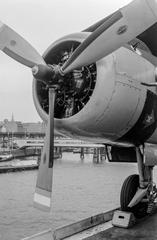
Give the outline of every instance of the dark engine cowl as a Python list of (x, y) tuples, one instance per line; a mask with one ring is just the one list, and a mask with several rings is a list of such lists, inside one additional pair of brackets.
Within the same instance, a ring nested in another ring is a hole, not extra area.
[[(88, 66), (83, 67), (67, 74), (61, 79), (58, 80), (60, 87), (56, 95), (55, 107), (54, 116), (59, 119), (66, 118), (70, 117), (77, 113), (83, 108), (90, 98), (93, 92), (95, 86), (96, 78), (96, 64), (94, 63)], [(80, 34), (75, 34), (67, 36), (57, 41), (48, 48), (44, 55), (44, 58), (47, 64), (54, 65), (58, 65), (62, 66), (66, 62), (73, 52), (87, 35), (87, 33), (78, 33)], [(48, 90), (47, 86), (43, 82), (35, 81), (35, 85), (36, 99), (38, 106), (47, 114), (49, 110), (48, 95)]]

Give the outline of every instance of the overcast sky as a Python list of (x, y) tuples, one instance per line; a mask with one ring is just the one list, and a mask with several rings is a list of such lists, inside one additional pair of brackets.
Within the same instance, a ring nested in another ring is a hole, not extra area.
[[(114, 11), (127, 4), (131, 0), (55, 0), (0, 0), (0, 20), (11, 27), (31, 43), (42, 55), (49, 45), (57, 39), (67, 34), (80, 31), (84, 29), (113, 12)], [(32, 122), (41, 121), (41, 120), (37, 113), (33, 103), (32, 94), (32, 79), (31, 70), (11, 59), (2, 52), (0, 52), (0, 122), (6, 118), (10, 120), (13, 112), (15, 120), (19, 120), (25, 122)]]

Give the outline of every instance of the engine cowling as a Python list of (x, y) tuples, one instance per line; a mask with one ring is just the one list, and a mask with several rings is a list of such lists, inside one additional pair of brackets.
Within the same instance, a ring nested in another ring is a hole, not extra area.
[[(95, 86), (96, 80), (96, 64), (94, 63), (87, 66), (83, 67), (67, 74), (61, 79), (57, 80), (60, 87), (56, 94), (56, 99), (55, 103), (54, 116), (57, 119), (62, 119), (70, 117), (78, 113), (84, 106), (89, 100), (93, 92)], [(81, 42), (88, 34), (79, 35), (75, 34), (76, 35), (72, 35), (62, 38), (64, 39), (59, 40), (52, 45), (44, 54), (44, 58), (47, 64), (61, 66), (66, 62), (73, 52), (78, 46)], [(42, 82), (38, 81), (35, 85), (35, 87), (39, 104), (45, 113), (48, 113), (49, 108), (48, 97), (48, 90), (47, 86)]]
[[(64, 79), (60, 79), (61, 88), (56, 97), (55, 108), (55, 129), (61, 133), (66, 135), (96, 142), (100, 142), (111, 143), (120, 139), (128, 132), (132, 129), (140, 117), (144, 108), (147, 96), (147, 91), (146, 87), (142, 86), (140, 82), (151, 82), (155, 81), (155, 69), (153, 65), (133, 51), (127, 48), (123, 47), (113, 53), (97, 62), (90, 65), (74, 71), (64, 76)], [(45, 61), (49, 64), (63, 65), (75, 49), (90, 33), (82, 32), (63, 37), (51, 45), (44, 54)], [(47, 115), (49, 106), (48, 101), (48, 90), (44, 84), (45, 83), (37, 82), (34, 78), (33, 85), (33, 94), (35, 105), (39, 114), (44, 121), (47, 121)], [(120, 144), (125, 144), (124, 142), (129, 142), (129, 139), (123, 141), (119, 140)]]

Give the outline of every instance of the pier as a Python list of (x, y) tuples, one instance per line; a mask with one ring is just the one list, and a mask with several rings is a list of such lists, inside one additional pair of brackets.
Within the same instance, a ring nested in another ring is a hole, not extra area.
[(114, 213), (117, 209), (114, 209), (110, 211), (96, 215), (75, 223), (58, 229), (53, 232), (51, 229), (24, 239), (22, 240), (83, 240), (81, 239), (88, 240), (108, 240), (112, 239), (117, 240), (134, 240), (138, 239), (143, 240), (157, 240), (157, 232), (156, 228), (157, 220), (157, 209), (155, 208), (151, 216), (148, 216), (142, 219), (137, 219), (135, 224), (131, 228), (115, 227), (112, 225), (112, 221)]
[[(42, 135), (39, 138), (39, 135), (37, 134), (32, 135), (32, 138), (24, 138), (24, 135), (18, 134), (20, 133), (15, 134), (16, 137), (10, 139), (10, 134), (9, 136), (5, 133), (1, 134), (1, 140), (2, 140), (1, 144), (3, 147), (4, 143), (3, 142), (4, 140), (7, 147), (7, 144), (11, 142), (10, 146), (12, 147), (10, 148), (1, 148), (1, 158), (0, 162), (2, 163), (4, 162), (8, 162), (8, 164), (4, 166), (0, 166), (0, 173), (16, 172), (19, 171), (32, 170), (37, 169), (40, 163), (41, 156), (43, 145), (44, 147), (44, 139)], [(101, 144), (95, 144), (82, 141), (73, 139), (63, 138), (55, 138), (54, 147), (54, 156), (55, 160), (63, 158), (62, 157), (63, 152), (73, 152), (74, 155), (78, 153), (80, 157), (80, 161), (84, 162), (85, 154), (93, 154), (93, 162), (94, 164), (98, 164), (103, 162), (106, 161), (107, 157), (106, 150), (105, 146)], [(31, 165), (31, 163), (29, 166), (29, 160), (27, 165), (23, 165), (22, 160), (22, 159), (29, 158), (29, 157), (33, 157), (37, 158), (36, 164)], [(10, 162), (15, 159), (21, 159), (21, 166), (12, 166), (12, 164), (9, 164), (9, 160)], [(74, 158), (75, 160), (75, 155)]]
[(23, 165), (19, 166), (8, 166), (0, 167), (0, 173), (5, 173), (16, 172), (25, 171), (38, 169), (38, 165), (36, 164), (32, 164), (34, 165), (25, 165), (21, 166)]
[[(8, 151), (11, 155), (12, 153), (12, 158), (20, 158), (32, 156), (41, 156), (42, 149), (44, 144), (44, 134), (34, 133), (30, 133), (29, 135), (29, 139), (27, 136), (27, 139), (23, 133), (14, 133), (14, 135), (6, 133), (0, 133), (1, 143), (4, 148), (3, 149), (2, 153)], [(101, 163), (101, 162), (106, 160), (106, 147), (102, 144), (95, 144), (74, 139), (62, 138), (55, 138), (54, 145), (54, 151), (56, 158), (61, 158), (62, 156), (62, 152), (66, 151), (70, 151), (74, 153), (80, 154), (80, 158), (83, 162), (84, 158), (84, 154), (87, 153), (92, 153), (93, 155), (93, 163)], [(5, 149), (8, 145), (9, 143), (9, 148)]]

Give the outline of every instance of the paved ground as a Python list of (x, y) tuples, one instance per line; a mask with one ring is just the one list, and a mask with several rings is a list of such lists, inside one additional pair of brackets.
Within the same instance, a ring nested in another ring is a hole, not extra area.
[(157, 238), (157, 214), (154, 214), (143, 221), (137, 224), (131, 228), (130, 229), (126, 229), (114, 227), (107, 230), (99, 233), (91, 237), (84, 239), (87, 240), (128, 240), (137, 240), (135, 239), (142, 240), (156, 240)]

